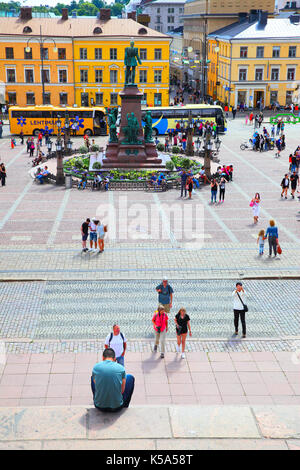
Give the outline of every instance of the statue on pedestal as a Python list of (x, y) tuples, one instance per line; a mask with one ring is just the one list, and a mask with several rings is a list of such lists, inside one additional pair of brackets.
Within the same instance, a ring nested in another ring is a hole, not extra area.
[(141, 66), (142, 63), (139, 56), (138, 48), (134, 48), (134, 41), (132, 40), (130, 44), (130, 47), (125, 48), (125, 58), (124, 63), (126, 67), (125, 78), (125, 85), (134, 84), (135, 82), (135, 76), (137, 64), (138, 62)]
[(127, 113), (127, 120), (128, 124), (126, 127), (122, 128), (126, 138), (122, 143), (125, 144), (137, 145), (141, 143), (138, 139), (139, 128), (139, 124), (138, 120), (134, 114), (133, 111), (131, 114)]
[(144, 119), (145, 125), (144, 130), (144, 134), (145, 142), (148, 143), (153, 143), (153, 137), (152, 122), (152, 118), (151, 111), (147, 111)]
[(110, 136), (109, 142), (112, 143), (116, 143), (118, 142), (117, 131), (117, 126), (116, 124), (118, 116), (118, 109), (115, 108), (115, 109), (110, 110), (108, 117), (109, 128)]

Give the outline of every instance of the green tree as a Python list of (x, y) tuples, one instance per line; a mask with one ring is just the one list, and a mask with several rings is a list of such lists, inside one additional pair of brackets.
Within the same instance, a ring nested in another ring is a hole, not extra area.
[(80, 16), (96, 16), (98, 12), (98, 8), (94, 5), (90, 3), (86, 2), (82, 2), (84, 3), (80, 3), (79, 7), (77, 11), (77, 15)]
[(105, 2), (102, 0), (92, 0), (92, 4), (96, 6), (99, 10), (101, 8), (105, 8), (106, 6)]
[(117, 2), (117, 3), (110, 5), (111, 9), (112, 16), (121, 16), (122, 12), (123, 8), (124, 10), (124, 5), (120, 3)]

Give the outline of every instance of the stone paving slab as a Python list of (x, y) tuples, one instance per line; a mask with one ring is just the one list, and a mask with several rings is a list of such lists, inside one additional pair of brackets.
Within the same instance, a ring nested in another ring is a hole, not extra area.
[[(83, 449), (132, 450), (136, 449), (159, 450), (198, 450), (202, 449), (225, 450), (276, 450), (299, 449), (298, 428), (291, 428), (291, 415), (299, 416), (299, 407), (290, 406), (266, 408), (266, 415), (271, 412), (272, 416), (280, 416), (280, 431), (277, 423), (273, 423), (276, 429), (271, 439), (265, 435), (269, 433), (261, 419), (262, 410), (258, 407), (240, 406), (186, 406), (133, 406), (128, 409), (112, 414), (103, 413), (91, 407), (57, 407), (21, 408), (0, 408), (1, 433), (0, 438), (0, 449), (23, 449), (33, 450), (37, 449), (50, 450), (59, 449), (64, 450)], [(270, 420), (268, 426), (272, 427)]]
[[(126, 371), (134, 375), (136, 380), (136, 385), (132, 400), (132, 405), (145, 405), (149, 404), (174, 405), (185, 403), (191, 405), (300, 405), (300, 359), (295, 352), (260, 352), (256, 351), (240, 352), (186, 352), (186, 359), (181, 359), (175, 351), (175, 342), (172, 351), (168, 349), (163, 361), (158, 354), (151, 351), (127, 352), (125, 358)], [(90, 388), (90, 377), (93, 366), (102, 358), (102, 352), (38, 354), (30, 353), (16, 354), (8, 353), (5, 361), (0, 367), (0, 402), (2, 406), (26, 406), (87, 405), (93, 405), (92, 394)], [(233, 421), (233, 426), (238, 422)]]
[(285, 439), (292, 438), (300, 438), (300, 406), (295, 406), (291, 408), (288, 406), (280, 406), (274, 407), (264, 406), (266, 407), (257, 406), (252, 408), (256, 416), (259, 426), (264, 437), (269, 438), (281, 438)]

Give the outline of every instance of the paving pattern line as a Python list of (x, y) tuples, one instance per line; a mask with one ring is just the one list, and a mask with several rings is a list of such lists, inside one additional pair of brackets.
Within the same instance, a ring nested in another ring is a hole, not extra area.
[[(226, 148), (227, 151), (233, 155), (250, 168), (257, 173), (262, 177), (268, 181), (274, 186), (278, 189), (279, 192), (280, 188), (280, 182), (276, 182), (270, 177), (260, 170), (258, 168), (236, 152), (232, 150), (224, 144), (223, 143), (223, 147)], [(288, 167), (287, 170), (288, 172)]]
[[(300, 244), (300, 238), (291, 232), (284, 226), (279, 222), (276, 222), (277, 227), (283, 232), (291, 239), (295, 242), (295, 243)], [(248, 202), (251, 201), (252, 197), (248, 194), (234, 181), (231, 183), (237, 190)], [(260, 210), (269, 220), (274, 218), (273, 217), (267, 210), (262, 207), (261, 206)]]
[(116, 222), (116, 210), (114, 204), (114, 195), (113, 191), (109, 191), (109, 223), (108, 221), (109, 227), (109, 240), (111, 241), (116, 240), (116, 229), (117, 231)]
[(159, 198), (157, 194), (152, 194), (152, 196), (158, 208), (158, 210), (161, 220), (163, 226), (170, 240), (171, 244), (173, 248), (179, 248), (179, 244), (173, 232), (171, 231), (170, 226), (170, 221), (166, 213), (163, 208)]
[(15, 163), (15, 162), (23, 153), (25, 149), (24, 147), (23, 147), (12, 160), (11, 160), (5, 165), (7, 169), (8, 168)]
[(14, 213), (17, 208), (22, 201), (25, 196), (31, 188), (33, 183), (33, 180), (31, 180), (25, 187), (22, 192), (19, 196), (15, 201), (11, 207), (7, 212), (0, 222), (0, 230), (3, 228), (6, 223), (11, 217)]
[(65, 193), (56, 217), (49, 236), (47, 242), (47, 246), (51, 246), (54, 245), (55, 238), (60, 224), (63, 218), (66, 207), (68, 203), (71, 192), (71, 189), (67, 189), (66, 191), (65, 189)]
[(196, 196), (198, 197), (208, 210), (218, 224), (223, 230), (227, 235), (232, 242), (239, 243), (238, 239), (237, 238), (234, 234), (227, 226), (215, 211), (210, 205), (201, 193), (197, 192), (196, 191)]

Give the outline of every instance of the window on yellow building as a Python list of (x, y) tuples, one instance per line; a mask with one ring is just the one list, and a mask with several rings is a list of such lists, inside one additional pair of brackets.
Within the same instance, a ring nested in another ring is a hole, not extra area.
[(35, 94), (30, 92), (27, 92), (26, 95), (26, 101), (27, 105), (35, 105)]
[(41, 58), (45, 59), (43, 60), (48, 60), (49, 58), (48, 52), (48, 48), (42, 48), (41, 51)]
[(258, 46), (256, 50), (256, 57), (259, 58), (263, 58), (264, 56), (264, 46)]
[(61, 60), (66, 60), (66, 49), (64, 48), (58, 48), (58, 59)]
[(28, 83), (33, 83), (34, 81), (34, 73), (33, 69), (25, 69), (25, 82)]
[(297, 57), (296, 56), (296, 46), (289, 46), (289, 55), (287, 55), (291, 58)]
[(140, 70), (139, 73), (139, 79), (140, 83), (147, 83), (147, 70)]
[(255, 71), (255, 81), (262, 81), (263, 79), (263, 69), (261, 68), (257, 69)]
[(7, 69), (6, 72), (6, 79), (8, 83), (15, 83), (16, 81), (16, 73), (15, 69)]
[(157, 106), (161, 106), (162, 102), (162, 94), (160, 93), (155, 93), (154, 96), (154, 105)]
[(154, 83), (161, 83), (162, 81), (162, 71), (160, 70), (154, 70)]
[(247, 69), (239, 69), (239, 81), (246, 81), (247, 79)]
[(45, 70), (41, 70), (41, 81), (45, 83), (50, 83), (50, 70), (44, 69)]
[(278, 81), (279, 79), (279, 68), (272, 68), (271, 73), (271, 81)]
[(103, 71), (100, 69), (96, 69), (95, 72), (95, 83), (102, 83), (103, 81)]
[(60, 69), (59, 72), (59, 83), (67, 83), (67, 70), (63, 69)]
[(95, 96), (96, 101), (96, 105), (103, 105), (103, 93), (96, 93)]
[(248, 47), (244, 46), (240, 47), (240, 57), (243, 58), (247, 58), (248, 52)]
[(111, 48), (110, 51), (110, 60), (117, 60), (117, 49), (115, 48)]
[(24, 59), (32, 59), (32, 49), (31, 47), (29, 52), (26, 52), (26, 48), (24, 48)]
[(44, 104), (46, 105), (50, 105), (51, 103), (51, 94), (49, 92), (45, 92), (44, 95)]
[(141, 48), (140, 51), (140, 57), (141, 61), (146, 60), (147, 60), (147, 49), (143, 48)]
[(280, 46), (275, 46), (273, 47), (272, 56), (274, 58), (279, 58), (280, 56)]
[(60, 104), (63, 105), (67, 105), (68, 103), (68, 94), (63, 92), (62, 91), (59, 95), (60, 99)]
[(146, 106), (147, 104), (147, 93), (144, 93), (141, 101), (141, 104)]
[(80, 59), (82, 60), (86, 60), (87, 58), (87, 48), (80, 48)]
[(95, 60), (102, 60), (102, 48), (95, 48)]
[(88, 70), (84, 69), (85, 70), (80, 70), (80, 82), (83, 83), (87, 83), (88, 81)]
[(287, 71), (287, 80), (291, 81), (295, 80), (295, 68), (288, 68)]
[(118, 94), (116, 93), (111, 93), (110, 96), (110, 104), (113, 106), (117, 106), (118, 104)]
[(6, 54), (6, 59), (13, 59), (14, 57), (14, 49), (11, 47), (7, 47), (5, 48)]
[(155, 49), (154, 59), (157, 60), (162, 60), (162, 49)]
[(8, 92), (8, 104), (12, 105), (16, 104), (16, 92)]
[(118, 83), (118, 71), (116, 70), (110, 70), (110, 83)]

